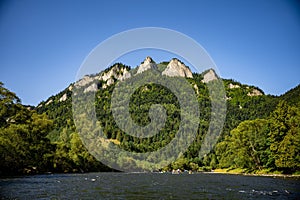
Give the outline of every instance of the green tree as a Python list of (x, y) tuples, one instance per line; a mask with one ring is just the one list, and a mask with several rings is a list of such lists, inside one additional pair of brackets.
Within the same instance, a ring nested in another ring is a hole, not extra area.
[(270, 139), (270, 149), (272, 153), (271, 159), (275, 164), (277, 168), (280, 168), (286, 171), (295, 171), (300, 169), (300, 113), (299, 108), (293, 107), (288, 105), (285, 101), (281, 101), (278, 105), (276, 109), (271, 116), (271, 123), (269, 135)]
[(219, 143), (216, 148), (216, 153), (219, 159), (219, 163), (220, 167), (224, 167), (243, 168), (255, 170), (256, 169), (261, 169), (267, 163), (263, 163), (266, 161), (265, 157), (268, 157), (268, 150), (267, 125), (268, 125), (267, 120), (261, 119), (254, 120), (245, 121), (239, 124), (238, 127), (232, 130), (229, 136), (225, 137), (225, 140)]
[(42, 171), (46, 171), (49, 166), (52, 148), (50, 142), (46, 137), (53, 125), (52, 121), (47, 118), (46, 114), (38, 114), (34, 111), (27, 108), (20, 104), (20, 100), (15, 94), (4, 88), (2, 83), (0, 83), (0, 115), (1, 120), (0, 125), (0, 174), (30, 172), (34, 171), (38, 172)]

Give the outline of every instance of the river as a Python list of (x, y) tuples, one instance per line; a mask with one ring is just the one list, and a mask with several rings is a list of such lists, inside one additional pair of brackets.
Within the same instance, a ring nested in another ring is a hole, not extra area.
[(224, 174), (205, 173), (187, 174), (181, 174), (177, 175), (168, 173), (85, 173), (81, 174), (59, 174), (37, 175), (0, 179), (1, 199), (103, 199), (167, 199), (300, 199), (299, 178), (248, 176)]

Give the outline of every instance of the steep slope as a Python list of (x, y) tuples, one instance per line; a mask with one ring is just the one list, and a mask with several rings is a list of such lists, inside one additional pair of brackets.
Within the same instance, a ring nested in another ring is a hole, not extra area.
[(290, 105), (300, 107), (300, 83), (299, 85), (292, 89), (288, 91), (284, 94), (279, 97), (280, 99), (285, 101), (289, 103)]

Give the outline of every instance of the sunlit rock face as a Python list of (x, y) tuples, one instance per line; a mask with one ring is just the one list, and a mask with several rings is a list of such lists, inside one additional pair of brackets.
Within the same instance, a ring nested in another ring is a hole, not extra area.
[(177, 76), (182, 77), (193, 78), (191, 70), (183, 63), (177, 59), (175, 58), (171, 60), (164, 71), (163, 70), (162, 75), (164, 75), (172, 77), (176, 77)]
[(204, 74), (202, 82), (207, 83), (214, 80), (217, 80), (218, 78), (215, 72), (213, 72), (215, 71), (211, 69), (206, 73)]
[(154, 61), (153, 61), (151, 57), (148, 56), (144, 61), (138, 68), (137, 73), (138, 74), (150, 69), (153, 69), (157, 70), (157, 66)]

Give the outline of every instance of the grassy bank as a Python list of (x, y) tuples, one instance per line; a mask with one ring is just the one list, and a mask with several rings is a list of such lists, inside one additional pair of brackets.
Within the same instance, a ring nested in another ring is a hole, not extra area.
[(224, 169), (216, 169), (211, 171), (211, 172), (216, 173), (233, 174), (249, 175), (258, 176), (274, 176), (291, 177), (300, 177), (300, 173), (299, 171), (292, 174), (283, 174), (283, 172), (279, 171), (272, 171), (267, 169), (252, 171), (246, 170), (248, 169), (243, 169), (239, 168), (235, 169), (226, 168)]

